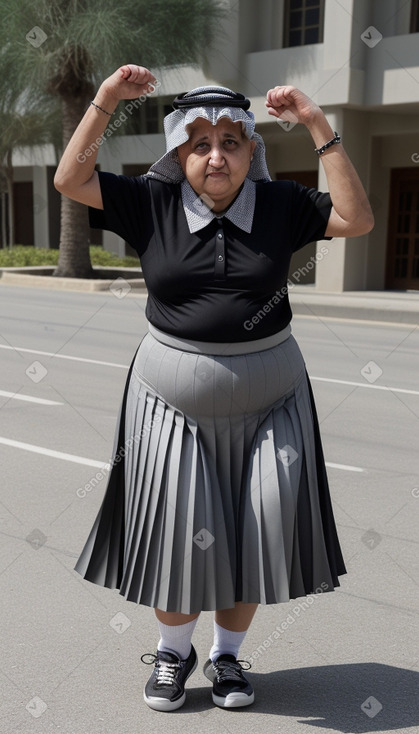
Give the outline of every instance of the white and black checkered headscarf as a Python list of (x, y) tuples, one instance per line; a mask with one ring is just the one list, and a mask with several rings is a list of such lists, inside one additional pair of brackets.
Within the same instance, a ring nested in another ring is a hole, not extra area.
[(180, 95), (173, 102), (174, 111), (164, 118), (164, 129), (166, 141), (166, 153), (157, 162), (152, 165), (146, 175), (167, 183), (178, 183), (184, 180), (185, 176), (177, 156), (177, 147), (186, 142), (189, 138), (187, 127), (199, 117), (203, 118), (216, 125), (221, 118), (228, 117), (234, 122), (240, 121), (244, 132), (249, 139), (257, 142), (247, 177), (254, 181), (271, 181), (267, 167), (265, 155), (265, 147), (262, 137), (255, 131), (255, 124), (253, 112), (247, 112), (251, 102), (242, 95), (224, 87), (205, 87), (196, 88)]

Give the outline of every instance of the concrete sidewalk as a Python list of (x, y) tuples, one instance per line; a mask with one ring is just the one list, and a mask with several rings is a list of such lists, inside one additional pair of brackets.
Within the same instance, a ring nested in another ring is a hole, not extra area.
[(341, 293), (328, 293), (316, 291), (315, 286), (293, 286), (289, 293), (293, 314), (356, 319), (419, 325), (419, 291), (349, 291)]

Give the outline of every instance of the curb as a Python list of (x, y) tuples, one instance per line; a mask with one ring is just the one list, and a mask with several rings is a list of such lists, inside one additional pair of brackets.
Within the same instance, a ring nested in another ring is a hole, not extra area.
[[(60, 290), (86, 292), (97, 292), (110, 290), (115, 294), (127, 295), (131, 290), (145, 291), (146, 287), (140, 269), (129, 270), (126, 268), (104, 267), (93, 268), (99, 277), (92, 279), (51, 277), (55, 267), (38, 266), (25, 268), (2, 268), (0, 284), (40, 288), (51, 290)], [(111, 274), (116, 277), (107, 278)]]
[(318, 304), (312, 306), (306, 303), (291, 303), (291, 307), (293, 315), (320, 317), (326, 317), (340, 319), (344, 319), (403, 324), (413, 326), (418, 326), (419, 317), (417, 312), (415, 313), (403, 311), (394, 311), (378, 309), (351, 308), (335, 306), (335, 307), (322, 306)]
[(290, 294), (290, 303), (293, 314), (298, 315), (372, 321), (403, 324), (414, 326), (419, 326), (419, 295), (405, 298), (386, 298), (380, 292), (376, 297), (365, 296), (361, 291), (358, 296), (347, 296), (343, 293), (338, 295), (320, 294), (316, 295), (312, 294), (303, 295), (299, 293)]

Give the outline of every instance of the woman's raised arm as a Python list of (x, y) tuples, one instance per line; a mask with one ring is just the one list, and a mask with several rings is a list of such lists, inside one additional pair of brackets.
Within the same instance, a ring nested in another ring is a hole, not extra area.
[[(357, 173), (342, 145), (338, 144), (328, 147), (321, 157), (327, 179), (330, 194), (333, 204), (325, 234), (331, 237), (351, 237), (368, 233), (374, 227), (374, 217), (366, 193)], [(334, 138), (335, 134), (320, 107), (299, 90), (291, 86), (278, 86), (268, 91), (266, 104), (268, 113), (284, 120), (297, 121), (305, 125), (312, 136), (317, 149)]]
[[(99, 145), (98, 144), (119, 101), (123, 99), (134, 99), (144, 94), (154, 91), (155, 77), (146, 67), (129, 64), (121, 67), (102, 83), (93, 101), (94, 105), (90, 105), (68, 144), (64, 152), (54, 177), (54, 185), (58, 191), (68, 197), (82, 203), (99, 209), (103, 209), (99, 180), (95, 167)], [(91, 155), (86, 155), (87, 150), (91, 151)]]

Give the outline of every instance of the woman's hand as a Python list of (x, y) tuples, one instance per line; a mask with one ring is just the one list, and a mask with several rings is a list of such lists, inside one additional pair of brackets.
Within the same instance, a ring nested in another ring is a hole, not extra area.
[(145, 94), (155, 91), (156, 85), (156, 80), (154, 75), (147, 68), (132, 64), (126, 64), (116, 71), (102, 83), (98, 91), (98, 97), (113, 98), (117, 104), (120, 100), (129, 99), (133, 99)]
[[(366, 193), (356, 171), (342, 145), (334, 145), (327, 150), (321, 159), (326, 175), (330, 194), (333, 204), (325, 234), (331, 237), (351, 237), (368, 233), (374, 225), (374, 219)], [(292, 86), (277, 86), (268, 91), (266, 104), (269, 114), (286, 121), (303, 124), (308, 128), (317, 149), (334, 137), (334, 132), (320, 107), (301, 91)]]
[(99, 209), (103, 209), (103, 204), (98, 174), (95, 170), (95, 165), (103, 134), (119, 102), (126, 99), (135, 99), (145, 94), (153, 92), (159, 85), (154, 76), (147, 68), (131, 64), (127, 64), (117, 70), (103, 82), (93, 100), (94, 105), (89, 107), (67, 146), (61, 159), (54, 178), (54, 183), (57, 190), (74, 200)]
[(293, 86), (277, 86), (268, 91), (266, 105), (269, 114), (285, 121), (296, 123), (301, 123), (308, 126), (320, 117), (324, 116), (320, 107), (312, 101), (309, 97)]

